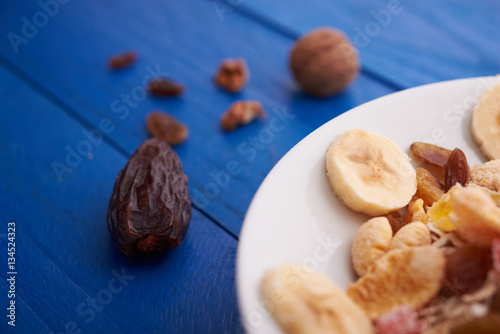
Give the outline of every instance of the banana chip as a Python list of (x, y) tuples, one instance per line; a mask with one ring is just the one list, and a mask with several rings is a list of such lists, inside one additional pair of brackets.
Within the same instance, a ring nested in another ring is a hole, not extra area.
[(341, 202), (353, 210), (361, 212), (371, 216), (380, 216), (397, 210), (408, 204), (417, 188), (416, 173), (410, 162), (410, 158), (393, 141), (382, 135), (360, 129), (351, 129), (337, 137), (332, 143), (327, 153), (326, 164), (327, 174), (331, 187)]
[(361, 308), (352, 301), (343, 291), (327, 278), (320, 274), (312, 271), (306, 267), (286, 263), (267, 272), (261, 283), (261, 294), (269, 311), (285, 332), (289, 334), (304, 334), (308, 333), (325, 334), (335, 333), (340, 334), (364, 333), (371, 334), (375, 332), (370, 320)]

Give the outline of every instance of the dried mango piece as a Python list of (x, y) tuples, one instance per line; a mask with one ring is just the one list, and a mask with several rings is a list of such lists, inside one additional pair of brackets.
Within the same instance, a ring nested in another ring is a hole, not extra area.
[(451, 211), (449, 215), (449, 221), (455, 226), (460, 237), (471, 244), (477, 246), (490, 248), (494, 239), (500, 237), (500, 208), (497, 207), (495, 202), (487, 192), (477, 188), (457, 188), (453, 194), (450, 205)]
[(436, 295), (441, 287), (441, 283), (444, 276), (445, 262), (445, 257), (440, 249), (432, 246), (424, 246), (420, 247), (406, 247), (390, 251), (374, 263), (366, 274), (347, 288), (347, 295), (367, 313), (370, 318), (375, 319), (396, 307), (407, 304), (414, 310), (422, 306)]
[(324, 276), (305, 267), (286, 263), (267, 272), (261, 283), (261, 293), (268, 310), (286, 333), (293, 334), (300, 334), (313, 333), (322, 334), (337, 333), (341, 334), (360, 333), (374, 334), (374, 329), (370, 320), (361, 308), (348, 297), (345, 292)]
[(451, 222), (449, 218), (449, 214), (451, 213), (451, 201), (456, 189), (463, 188), (459, 184), (452, 187), (449, 191), (430, 207), (427, 213), (430, 219), (436, 227), (443, 231), (449, 232), (455, 230), (455, 226)]

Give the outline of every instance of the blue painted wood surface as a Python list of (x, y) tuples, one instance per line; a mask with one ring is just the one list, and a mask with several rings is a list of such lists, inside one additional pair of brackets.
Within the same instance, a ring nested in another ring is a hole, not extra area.
[[(1, 313), (0, 332), (39, 333), (79, 332), (100, 333), (241, 333), (238, 316), (234, 272), (237, 239), (246, 210), (262, 179), (291, 147), (320, 125), (355, 106), (397, 90), (434, 81), (500, 73), (498, 34), (499, 5), (497, 1), (401, 1), (396, 9), (393, 1), (358, 1), (354, 2), (230, 0), (144, 1), (95, 0), (87, 1), (39, 0), (0, 2), (0, 151), (3, 157), (0, 167), (0, 263), (7, 264), (7, 222), (16, 221), (17, 295), (16, 329), (9, 326)], [(190, 128), (189, 140), (175, 148), (185, 168), (194, 204), (192, 225), (183, 244), (165, 256), (141, 262), (124, 258), (115, 248), (108, 235), (105, 215), (115, 176), (142, 141), (149, 137), (145, 128), (145, 115), (156, 108), (171, 113)], [(364, 71), (343, 93), (328, 99), (312, 99), (299, 92), (287, 68), (288, 53), (296, 38), (315, 26), (331, 25), (344, 30), (359, 48)], [(245, 57), (252, 77), (241, 94), (229, 94), (215, 87), (213, 77), (217, 64), (226, 57)], [(269, 117), (253, 123), (230, 133), (220, 131), (219, 118), (232, 102), (239, 99), (261, 100)], [(144, 82), (156, 75), (166, 75), (186, 86), (186, 95), (173, 99), (154, 98), (144, 94)], [(128, 69), (112, 72), (105, 67), (109, 55), (131, 49), (139, 54), (138, 62)], [(55, 161), (65, 165), (68, 151), (89, 148), (71, 170), (58, 176), (52, 166)], [(109, 129), (100, 142), (85, 146), (88, 138), (83, 131), (104, 128)], [(0, 289), (7, 292), (6, 270), (2, 269)], [(9, 298), (3, 293), (0, 298), (0, 309), (5, 310)], [(375, 28), (367, 41), (357, 32)], [(392, 8), (391, 18), (375, 18)], [(102, 305), (89, 306), (93, 299), (100, 300)], [(381, 22), (378, 34), (375, 23)]]

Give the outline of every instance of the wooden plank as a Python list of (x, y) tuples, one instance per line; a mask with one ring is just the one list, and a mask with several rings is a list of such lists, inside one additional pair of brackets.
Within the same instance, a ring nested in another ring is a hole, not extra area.
[[(162, 257), (147, 259), (127, 259), (113, 245), (107, 229), (106, 212), (115, 178), (128, 159), (104, 142), (93, 147), (92, 154), (85, 157), (63, 183), (58, 181), (51, 164), (67, 155), (67, 146), (76, 150), (85, 146), (81, 131), (88, 130), (1, 66), (0, 96), (2, 103), (0, 130), (0, 153), (3, 157), (0, 166), (0, 201), (1, 233), (6, 232), (8, 222), (16, 222), (16, 283), (17, 323), (28, 332), (65, 332), (66, 328), (80, 329), (84, 332), (135, 333), (168, 332), (190, 333), (195, 332), (240, 332), (234, 282), (234, 270), (237, 241), (195, 209), (189, 231), (182, 245)], [(0, 262), (7, 264), (7, 238), (0, 238)], [(0, 332), (8, 332), (4, 314), (0, 323)], [(0, 299), (3, 311), (8, 301), (5, 293)]]
[[(353, 107), (395, 90), (363, 75), (342, 94), (330, 99), (320, 100), (308, 98), (298, 92), (287, 68), (288, 51), (294, 41), (289, 38), (235, 12), (222, 21), (212, 2), (196, 1), (170, 2), (155, 1), (147, 2), (108, 0), (102, 1), (70, 2), (60, 6), (59, 12), (26, 43), (19, 45), (19, 53), (15, 52), (7, 39), (0, 39), (0, 60), (22, 75), (24, 79), (74, 117), (91, 127), (98, 127), (102, 119), (109, 118), (116, 127), (108, 136), (111, 144), (129, 154), (148, 136), (144, 124), (145, 114), (154, 109), (167, 110), (190, 127), (188, 142), (176, 148), (190, 179), (190, 189), (197, 207), (234, 234), (238, 235), (246, 209), (258, 186), (277, 161), (294, 145), (309, 133), (328, 120)], [(269, 115), (268, 120), (256, 122), (229, 134), (220, 132), (219, 118), (232, 102), (238, 99), (255, 99), (262, 102)], [(235, 95), (228, 94), (216, 88), (212, 81), (213, 74), (219, 62), (226, 57), (245, 57), (250, 68), (251, 79), (244, 91)], [(141, 96), (142, 84), (151, 72), (168, 73), (170, 77), (186, 85), (187, 91), (183, 98), (168, 100)], [(36, 3), (6, 4), (8, 10), (0, 12), (0, 32), (6, 35), (10, 32), (22, 33), (22, 17), (32, 18), (41, 9)], [(133, 48), (140, 54), (139, 62), (127, 70), (111, 73), (104, 67), (109, 54)], [(137, 97), (129, 107), (121, 101), (123, 93)], [(55, 159), (65, 159), (63, 154)], [(66, 174), (65, 179), (73, 176)]]
[(317, 0), (307, 1), (292, 0), (287, 2), (259, 0), (245, 1), (215, 0), (224, 10), (225, 18), (239, 12), (261, 22), (267, 22), (272, 29), (294, 37), (299, 36), (318, 26), (333, 26), (344, 31), (359, 49), (362, 62), (367, 74), (374, 74), (385, 79), (402, 88), (406, 88), (433, 82), (468, 77), (494, 75), (500, 72), (500, 61), (497, 56), (500, 51), (500, 45), (497, 41), (497, 37), (500, 33), (500, 27), (497, 23), (500, 18), (500, 2), (495, 0), (465, 1), (446, 0), (437, 2), (429, 0), (409, 1), (372, 1), (374, 0), (333, 2)]

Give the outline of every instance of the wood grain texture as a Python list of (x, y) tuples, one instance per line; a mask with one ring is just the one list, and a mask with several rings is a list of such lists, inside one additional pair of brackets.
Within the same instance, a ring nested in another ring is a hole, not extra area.
[(468, 1), (462, 0), (457, 1), (449, 0), (436, 2), (429, 0), (412, 1), (408, 0), (367, 0), (351, 2), (347, 1), (336, 2), (320, 0), (306, 1), (293, 0), (285, 2), (260, 0), (244, 1), (233, 1), (225, 0), (228, 16), (237, 11), (260, 22), (268, 22), (271, 28), (290, 36), (299, 36), (318, 26), (332, 26), (344, 31), (359, 50), (365, 73), (370, 74), (393, 83), (395, 87), (406, 88), (433, 82), (460, 78), (493, 75), (500, 73), (500, 61), (497, 56), (500, 51), (500, 46), (497, 37), (500, 33), (500, 27), (497, 23), (500, 18), (500, 2), (493, 0)]
[[(237, 241), (195, 209), (189, 231), (182, 245), (163, 256), (150, 259), (129, 259), (123, 256), (112, 243), (106, 224), (106, 211), (116, 175), (128, 159), (104, 142), (92, 148), (92, 156), (86, 156), (70, 175), (61, 183), (54, 173), (51, 164), (66, 155), (66, 146), (79, 150), (83, 141), (81, 135), (85, 128), (4, 68), (0, 66), (0, 98), (2, 102), (0, 129), (0, 153), (3, 157), (0, 167), (0, 205), (1, 233), (6, 232), (8, 221), (16, 222), (17, 305), (16, 320), (20, 332), (64, 332), (68, 324), (89, 333), (120, 333), (209, 332), (225, 333), (240, 332), (234, 284), (234, 270)], [(7, 263), (7, 238), (0, 238), (0, 262)], [(3, 319), (0, 323), (0, 332), (5, 333), (12, 329)], [(6, 293), (0, 297), (0, 305), (7, 305)], [(6, 282), (2, 282), (0, 286), (5, 291)], [(91, 305), (94, 298), (97, 302), (94, 309)]]
[[(190, 179), (190, 189), (197, 207), (234, 235), (238, 236), (244, 215), (252, 197), (267, 173), (286, 152), (309, 133), (330, 119), (362, 103), (395, 90), (363, 75), (343, 93), (333, 98), (322, 100), (308, 98), (299, 92), (288, 71), (288, 52), (294, 40), (235, 12), (227, 13), (222, 20), (211, 1), (189, 1), (164, 3), (160, 1), (146, 2), (108, 0), (104, 1), (70, 2), (59, 8), (59, 12), (26, 44), (19, 45), (19, 52), (15, 53), (8, 39), (0, 39), (0, 61), (19, 73), (23, 79), (56, 103), (66, 112), (90, 127), (96, 127), (103, 118), (110, 118), (117, 129), (108, 134), (110, 145), (130, 155), (148, 135), (145, 128), (145, 118), (148, 112), (158, 109), (171, 113), (190, 128), (190, 133), (186, 142), (175, 148)], [(220, 131), (219, 118), (232, 102), (238, 99), (255, 99), (261, 101), (268, 114), (267, 120), (255, 122), (228, 134)], [(245, 57), (251, 72), (250, 81), (241, 94), (231, 95), (217, 88), (213, 82), (213, 75), (220, 61), (227, 57)], [(186, 94), (181, 98), (167, 100), (140, 95), (144, 79), (148, 78), (149, 72), (163, 73), (186, 86)], [(21, 17), (30, 17), (40, 9), (36, 3), (21, 2), (14, 5), (5, 4), (8, 10), (0, 12), (1, 33), (20, 32), (22, 27)], [(138, 62), (128, 69), (116, 72), (109, 72), (105, 66), (108, 55), (128, 49), (135, 49), (139, 55)], [(122, 94), (138, 97), (129, 104), (122, 102)], [(287, 118), (282, 114), (292, 114)]]

